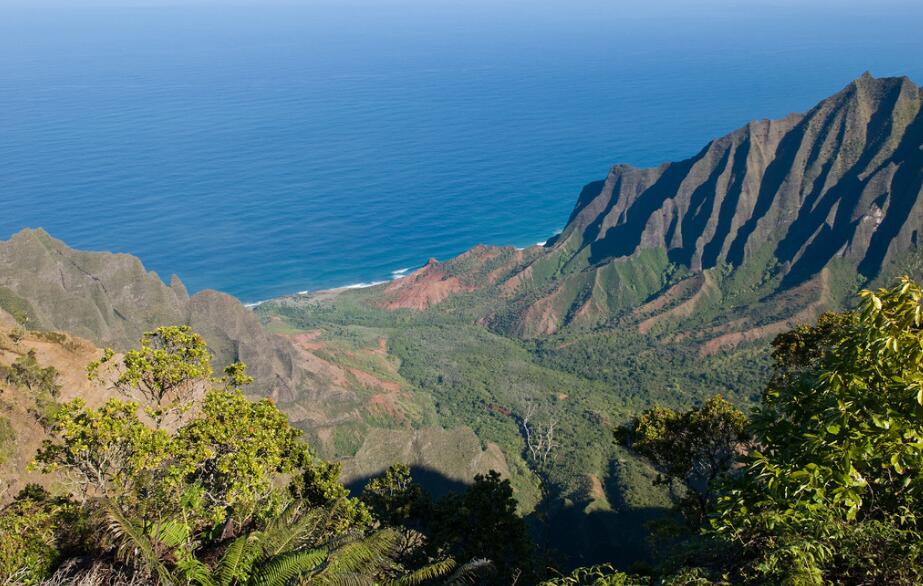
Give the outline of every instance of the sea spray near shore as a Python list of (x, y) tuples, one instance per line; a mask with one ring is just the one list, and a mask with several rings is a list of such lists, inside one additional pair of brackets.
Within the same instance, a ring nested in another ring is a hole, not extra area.
[(347, 290), (352, 289), (359, 289), (368, 288), (387, 283), (389, 281), (374, 281), (370, 282), (365, 282), (352, 284), (332, 289), (332, 290), (345, 289)]

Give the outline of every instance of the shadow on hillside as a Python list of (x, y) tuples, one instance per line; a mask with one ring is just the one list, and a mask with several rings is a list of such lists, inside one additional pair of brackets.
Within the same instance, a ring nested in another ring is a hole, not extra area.
[[(441, 498), (451, 493), (460, 494), (474, 481), (467, 483), (446, 476), (434, 469), (420, 466), (410, 466), (411, 475), (415, 482), (422, 486), (427, 493), (434, 498)], [(346, 487), (353, 496), (358, 496), (369, 481), (384, 474), (384, 470), (377, 474), (357, 478), (346, 483)]]
[(607, 484), (606, 491), (612, 509), (595, 508), (592, 499), (574, 500), (563, 498), (559, 495), (548, 495), (526, 519), (537, 541), (549, 549), (551, 556), (564, 571), (575, 567), (609, 563), (624, 571), (630, 571), (639, 564), (646, 565), (651, 563), (653, 555), (648, 537), (648, 524), (653, 521), (661, 520), (672, 514), (669, 508), (656, 506), (646, 507), (632, 507), (623, 501), (616, 486)]
[[(549, 567), (554, 567), (561, 572), (567, 572), (578, 566), (611, 563), (623, 570), (630, 570), (634, 565), (650, 563), (652, 556), (647, 538), (647, 522), (665, 518), (670, 509), (658, 507), (633, 508), (622, 500), (617, 485), (606, 485), (605, 490), (612, 506), (612, 510), (592, 509), (590, 499), (582, 500), (565, 499), (559, 494), (548, 494), (533, 512), (526, 516), (525, 520)], [(431, 468), (411, 466), (411, 475), (433, 498), (438, 499), (451, 493), (460, 494), (471, 484), (450, 478)], [(351, 480), (345, 484), (353, 496), (358, 496), (369, 481), (381, 475), (375, 474)]]

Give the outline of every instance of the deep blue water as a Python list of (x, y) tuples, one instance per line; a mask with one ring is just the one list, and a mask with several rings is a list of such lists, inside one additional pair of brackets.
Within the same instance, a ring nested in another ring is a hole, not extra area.
[(392, 271), (455, 255), (477, 243), (526, 245), (545, 240), (564, 224), (582, 184), (601, 178), (615, 162), (649, 165), (692, 155), (710, 140), (751, 120), (805, 110), (867, 70), (878, 76), (903, 74), (923, 83), (923, 2), (892, 0), (873, 2), (804, 0), (616, 1), (418, 1), (378, 0), (299, 3), (141, 0), (101, 3), (79, 0), (56, 6), (41, 0), (0, 2), (0, 239), (26, 226), (41, 226), (73, 247), (131, 252), (164, 277), (177, 272), (191, 290), (216, 287), (250, 301), (298, 291), (389, 278)]

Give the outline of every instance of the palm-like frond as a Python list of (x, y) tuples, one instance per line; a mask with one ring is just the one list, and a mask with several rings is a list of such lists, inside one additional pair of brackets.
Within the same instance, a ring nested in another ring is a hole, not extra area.
[(303, 585), (343, 586), (376, 586), (376, 582), (372, 574), (357, 572), (342, 572), (337, 574), (316, 575), (302, 582)]
[(312, 509), (299, 516), (300, 508), (296, 504), (290, 505), (260, 533), (258, 539), (263, 558), (269, 558), (283, 554), (296, 549), (314, 533), (326, 513), (323, 509)]
[(305, 551), (296, 551), (275, 557), (255, 571), (248, 583), (257, 586), (283, 586), (290, 583), (294, 579), (317, 569), (327, 558), (328, 553), (326, 549), (314, 549)]
[(214, 579), (211, 569), (205, 564), (199, 560), (190, 555), (184, 557), (177, 561), (176, 565), (176, 569), (182, 577), (185, 583), (200, 586), (218, 586)]
[(133, 523), (115, 507), (111, 506), (107, 510), (108, 531), (117, 543), (117, 557), (125, 563), (141, 569), (157, 577), (159, 582), (164, 585), (170, 585), (174, 584), (174, 579), (159, 555), (154, 541), (139, 527)]
[(448, 558), (430, 564), (389, 582), (390, 586), (418, 586), (432, 580), (445, 576), (454, 570), (457, 566), (457, 562), (453, 558)]
[(173, 519), (169, 519), (158, 523), (148, 532), (154, 540), (170, 548), (177, 548), (188, 542), (191, 536), (191, 531), (188, 525), (178, 520)]
[(387, 564), (398, 540), (398, 533), (391, 529), (379, 531), (364, 539), (351, 541), (344, 544), (331, 552), (329, 561), (319, 575), (320, 578), (328, 578), (350, 574), (361, 570), (363, 574), (373, 573)]
[(472, 584), (477, 582), (478, 579), (488, 572), (493, 569), (493, 563), (487, 559), (474, 559), (459, 567), (446, 579), (445, 584), (450, 585)]
[(247, 555), (248, 544), (248, 536), (242, 536), (235, 539), (226, 549), (220, 560), (215, 572), (218, 584), (221, 586), (228, 586), (236, 580), (245, 580), (249, 574), (249, 569), (248, 557), (253, 557)]

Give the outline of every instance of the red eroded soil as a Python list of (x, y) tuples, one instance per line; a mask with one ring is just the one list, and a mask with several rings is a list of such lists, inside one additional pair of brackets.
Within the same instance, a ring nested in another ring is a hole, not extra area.
[(388, 310), (405, 309), (423, 310), (431, 306), (439, 304), (452, 294), (473, 290), (469, 287), (465, 287), (456, 276), (448, 276), (442, 266), (436, 260), (431, 260), (427, 265), (406, 277), (392, 282), (385, 290), (386, 300), (380, 305)]

